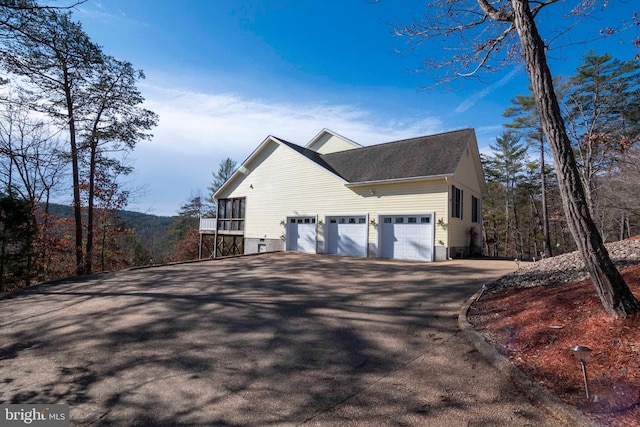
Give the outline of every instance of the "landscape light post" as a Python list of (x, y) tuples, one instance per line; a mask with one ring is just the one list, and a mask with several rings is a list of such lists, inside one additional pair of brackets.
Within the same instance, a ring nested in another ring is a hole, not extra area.
[(587, 363), (590, 359), (590, 357), (592, 350), (588, 347), (580, 345), (572, 346), (571, 350), (574, 356), (581, 364), (586, 394), (587, 402), (590, 403), (590, 397), (588, 385), (587, 374)]

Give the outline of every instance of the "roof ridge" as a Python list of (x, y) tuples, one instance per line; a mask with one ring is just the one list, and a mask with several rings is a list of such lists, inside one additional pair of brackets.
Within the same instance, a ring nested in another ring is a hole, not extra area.
[(472, 128), (463, 128), (465, 129), (460, 129), (433, 134), (417, 136), (415, 137), (406, 138), (398, 140), (390, 141), (378, 144), (370, 145), (369, 147), (395, 143), (411, 141), (412, 140), (424, 138), (431, 138), (438, 137), (449, 134), (454, 133), (466, 131), (473, 130)]
[(329, 153), (325, 154), (321, 154), (322, 157), (346, 152), (348, 151), (355, 152), (359, 150), (370, 148), (383, 146), (385, 145), (398, 143), (407, 142), (418, 139), (427, 138), (437, 137), (441, 137), (445, 135), (460, 132), (469, 131), (473, 131), (473, 128), (465, 128), (433, 134), (419, 136), (397, 140), (384, 142), (382, 143), (358, 147), (353, 149)]

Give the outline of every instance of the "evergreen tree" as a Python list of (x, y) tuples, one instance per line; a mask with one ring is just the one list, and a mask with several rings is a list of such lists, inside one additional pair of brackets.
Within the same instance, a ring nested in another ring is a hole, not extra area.
[(33, 275), (34, 255), (34, 241), (37, 231), (33, 218), (34, 205), (28, 200), (22, 199), (9, 190), (8, 194), (0, 193), (0, 292), (9, 286), (29, 285)]
[(524, 137), (530, 146), (537, 145), (539, 152), (540, 195), (541, 207), (540, 226), (543, 239), (542, 253), (548, 257), (553, 255), (550, 239), (550, 235), (549, 216), (547, 198), (547, 174), (545, 144), (544, 134), (541, 127), (539, 116), (537, 113), (535, 99), (531, 93), (528, 96), (520, 95), (511, 100), (512, 106), (508, 108), (502, 115), (508, 118), (512, 118), (513, 121), (505, 126), (520, 135)]
[(565, 89), (566, 93), (565, 102), (567, 110), (566, 121), (577, 157), (581, 180), (586, 192), (586, 199), (590, 209), (593, 213), (597, 212), (597, 200), (601, 191), (598, 185), (598, 177), (614, 166), (615, 160), (640, 139), (640, 65), (631, 61), (622, 61), (612, 58), (611, 54), (599, 55), (591, 52), (583, 58), (583, 64), (577, 68), (577, 74), (569, 79)]
[(210, 212), (206, 212), (213, 216), (217, 210), (217, 202), (214, 197), (215, 194), (218, 190), (233, 174), (237, 168), (237, 162), (229, 158), (227, 158), (220, 162), (218, 170), (215, 174), (212, 172), (213, 178), (212, 185), (208, 187), (209, 192), (209, 196), (207, 200), (211, 207)]
[(168, 230), (168, 237), (174, 249), (171, 257), (173, 261), (195, 259), (198, 255), (198, 237), (199, 221), (207, 212), (208, 207), (203, 201), (201, 196), (194, 196), (186, 203), (182, 205), (177, 215), (173, 218)]
[(494, 175), (493, 179), (502, 185), (504, 192), (504, 201), (505, 243), (505, 252), (507, 256), (511, 256), (522, 257), (522, 248), (519, 237), (520, 233), (515, 196), (517, 187), (524, 178), (525, 163), (527, 152), (527, 145), (520, 142), (520, 137), (510, 131), (506, 131), (501, 136), (496, 138), (496, 144), (490, 145), (493, 155), (488, 161), (491, 170)]

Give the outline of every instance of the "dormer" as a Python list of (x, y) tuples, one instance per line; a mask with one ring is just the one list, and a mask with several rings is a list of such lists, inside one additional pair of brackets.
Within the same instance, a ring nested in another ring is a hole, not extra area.
[(361, 145), (332, 131), (324, 128), (320, 133), (313, 138), (305, 147), (320, 154), (326, 154), (349, 150), (362, 147)]

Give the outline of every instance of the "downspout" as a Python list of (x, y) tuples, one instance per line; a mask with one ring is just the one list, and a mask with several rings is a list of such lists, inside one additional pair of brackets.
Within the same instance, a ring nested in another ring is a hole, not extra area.
[(214, 246), (213, 257), (214, 259), (217, 258), (217, 242), (218, 232), (217, 228), (218, 222), (218, 209), (216, 209), (215, 223), (214, 238)]
[[(447, 226), (448, 224), (448, 220), (450, 217), (450, 210), (451, 204), (449, 187), (448, 182), (448, 176), (445, 176), (446, 190), (447, 195), (446, 198), (447, 203), (445, 204), (447, 205), (446, 212), (446, 216), (445, 220), (447, 221)], [(446, 249), (446, 258), (447, 260), (451, 260), (450, 251), (450, 239), (448, 227), (446, 229), (447, 244)]]

